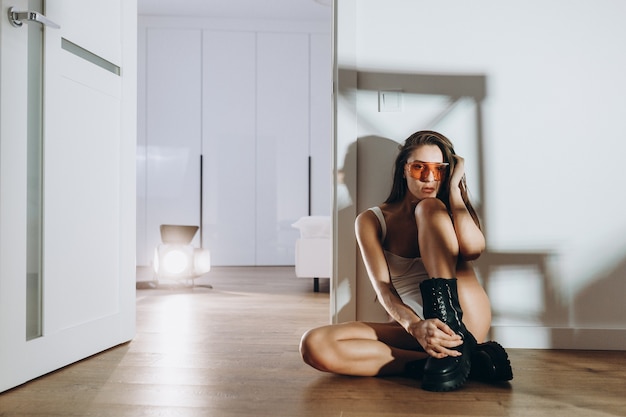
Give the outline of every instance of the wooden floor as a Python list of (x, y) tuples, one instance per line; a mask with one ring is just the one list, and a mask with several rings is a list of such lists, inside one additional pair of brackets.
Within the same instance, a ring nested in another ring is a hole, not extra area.
[(460, 390), (448, 393), (434, 393), (421, 390), (418, 381), (400, 378), (353, 378), (323, 374), (304, 365), (299, 357), (298, 344), (300, 336), (307, 328), (328, 323), (328, 283), (322, 280), (320, 294), (312, 291), (312, 280), (295, 279), (292, 268), (215, 268), (204, 282), (214, 287), (183, 288), (167, 285), (154, 289), (140, 289), (137, 293), (137, 335), (133, 341), (102, 353), (0, 395), (0, 416), (64, 416), (261, 417), (310, 417), (491, 416), (562, 416), (573, 417), (626, 416), (626, 352), (509, 350), (515, 377), (511, 383), (498, 387), (471, 381)]

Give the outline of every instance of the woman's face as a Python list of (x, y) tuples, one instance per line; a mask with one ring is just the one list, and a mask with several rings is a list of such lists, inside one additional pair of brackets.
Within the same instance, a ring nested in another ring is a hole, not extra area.
[(431, 197), (436, 198), (441, 182), (446, 180), (448, 169), (448, 165), (443, 163), (443, 155), (439, 147), (435, 145), (422, 145), (414, 150), (409, 156), (405, 165), (404, 172), (409, 192), (419, 200)]

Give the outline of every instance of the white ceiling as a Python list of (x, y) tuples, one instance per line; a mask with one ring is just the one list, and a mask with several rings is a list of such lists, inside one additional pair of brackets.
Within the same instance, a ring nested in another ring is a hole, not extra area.
[(247, 19), (311, 20), (331, 20), (331, 0), (138, 0), (138, 11), (140, 15), (156, 15), (201, 17)]

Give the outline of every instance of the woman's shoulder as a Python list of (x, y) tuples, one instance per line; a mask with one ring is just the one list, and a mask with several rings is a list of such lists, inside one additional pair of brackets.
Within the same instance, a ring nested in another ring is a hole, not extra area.
[(365, 226), (373, 227), (379, 231), (380, 231), (381, 227), (385, 228), (385, 216), (381, 207), (382, 206), (373, 206), (359, 213), (356, 218), (355, 223), (357, 228), (361, 228)]
[(376, 212), (380, 210), (379, 207), (375, 206), (362, 211), (357, 215), (356, 220), (358, 222), (373, 220), (377, 217)]
[(377, 241), (386, 229), (386, 225), (384, 223), (384, 216), (381, 220), (382, 214), (376, 213), (379, 211), (378, 207), (373, 207), (363, 211), (357, 215), (355, 222), (355, 231), (359, 240), (363, 240), (376, 237)]
[(373, 206), (369, 208), (364, 210), (357, 215), (357, 220), (362, 219), (374, 220), (376, 219), (380, 220), (386, 218), (385, 213), (384, 204), (379, 206)]

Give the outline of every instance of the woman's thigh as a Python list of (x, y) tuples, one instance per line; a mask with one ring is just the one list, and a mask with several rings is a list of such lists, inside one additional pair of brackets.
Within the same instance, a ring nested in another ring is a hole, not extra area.
[(404, 372), (407, 362), (422, 359), (426, 356), (417, 341), (411, 336), (397, 323), (371, 323), (355, 321), (316, 328), (309, 331), (303, 336), (300, 347), (301, 354), (304, 362), (322, 371), (348, 375), (370, 376), (398, 374)]
[(418, 350), (422, 348), (417, 341), (400, 325), (396, 322), (379, 323), (355, 321), (326, 326), (320, 328), (326, 335), (334, 341), (349, 340), (369, 340), (378, 341), (395, 348), (410, 350)]

